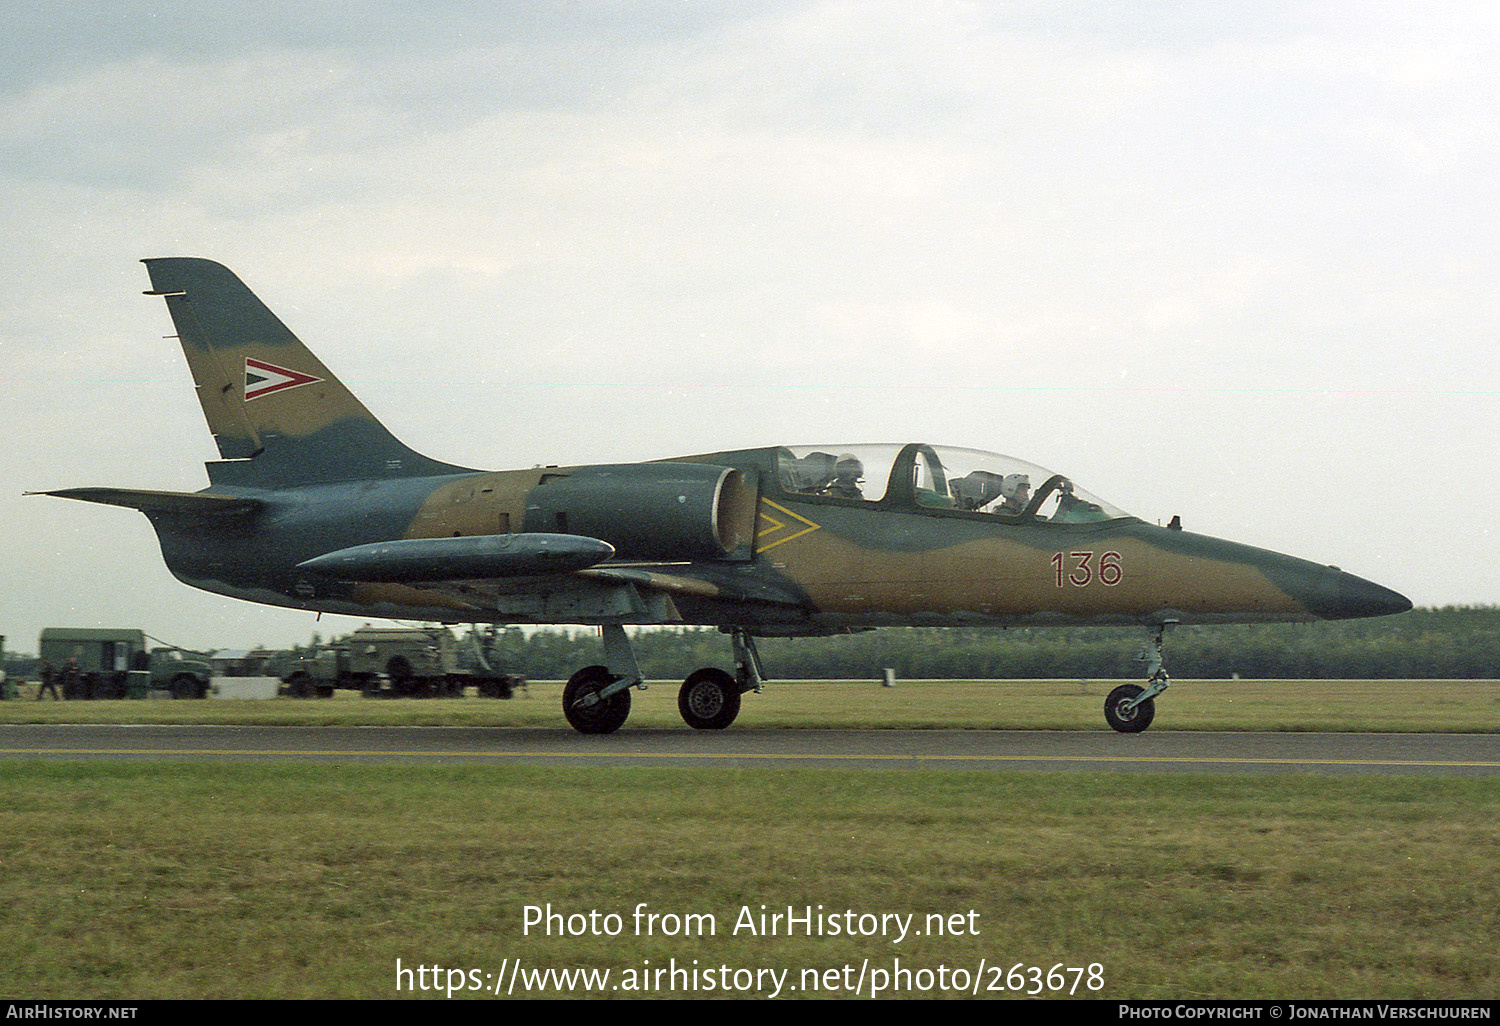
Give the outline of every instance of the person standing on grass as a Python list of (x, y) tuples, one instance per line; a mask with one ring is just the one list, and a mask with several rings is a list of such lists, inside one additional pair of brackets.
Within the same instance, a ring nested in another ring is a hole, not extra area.
[(56, 672), (50, 660), (44, 662), (40, 675), (41, 682), (36, 699), (40, 701), (49, 689), (54, 700), (59, 700), (60, 696), (56, 684)]

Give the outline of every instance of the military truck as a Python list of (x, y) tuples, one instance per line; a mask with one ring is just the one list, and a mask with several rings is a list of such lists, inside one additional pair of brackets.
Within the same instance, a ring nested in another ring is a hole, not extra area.
[(355, 680), (348, 672), (348, 652), (335, 643), (312, 651), (287, 652), (273, 658), (265, 664), (265, 674), (280, 678), (279, 694), (298, 698), (319, 697), (331, 697), (336, 688), (364, 688), (365, 682)]
[[(39, 639), (38, 657), (41, 664), (51, 663), (64, 699), (83, 699), (145, 697), (148, 689), (169, 691), (174, 698), (202, 699), (208, 694), (212, 673), (210, 665), (192, 653), (165, 645), (147, 649), (147, 635), (140, 629), (44, 628)], [(69, 665), (76, 661), (77, 673), (69, 672)]]
[(484, 697), (508, 698), (525, 679), (512, 675), (468, 671), (458, 664), (456, 639), (446, 627), (373, 627), (367, 625), (316, 651), (287, 655), (268, 671), (283, 679), (282, 693), (295, 697), (330, 697), (336, 688), (360, 689), (368, 697), (460, 697), (471, 684)]

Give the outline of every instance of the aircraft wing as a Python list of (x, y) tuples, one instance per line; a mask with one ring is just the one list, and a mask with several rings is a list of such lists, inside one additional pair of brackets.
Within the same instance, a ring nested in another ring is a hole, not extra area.
[(595, 595), (625, 591), (667, 600), (685, 597), (796, 606), (799, 598), (764, 581), (745, 581), (742, 574), (728, 578), (701, 564), (634, 565), (602, 565), (615, 554), (612, 546), (600, 540), (576, 535), (528, 532), (521, 533), (395, 540), (347, 547), (299, 563), (298, 568), (341, 580), (371, 584), (414, 585), (465, 585), (496, 588), (506, 602), (516, 602), (529, 593)]
[(802, 603), (796, 595), (763, 581), (717, 580), (706, 574), (698, 576), (694, 571), (702, 568), (685, 568), (675, 573), (647, 567), (623, 566), (596, 566), (576, 572), (575, 576), (593, 579), (608, 583), (631, 584), (641, 588), (666, 594), (710, 598), (733, 602), (751, 602), (801, 607)]

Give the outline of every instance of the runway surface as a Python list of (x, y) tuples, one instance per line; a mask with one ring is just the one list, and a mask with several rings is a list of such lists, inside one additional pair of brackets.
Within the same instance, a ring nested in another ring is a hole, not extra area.
[(0, 725), (0, 758), (255, 759), (348, 762), (522, 762), (604, 766), (667, 765), (766, 767), (839, 767), (914, 770), (1273, 773), (1326, 773), (1408, 775), (1500, 775), (1500, 734), (1281, 733), (1154, 731), (1132, 736), (1102, 731), (851, 730), (733, 730), (706, 733), (687, 729), (625, 730), (605, 737), (585, 737), (569, 730), (474, 727), (373, 727), (49, 725)]

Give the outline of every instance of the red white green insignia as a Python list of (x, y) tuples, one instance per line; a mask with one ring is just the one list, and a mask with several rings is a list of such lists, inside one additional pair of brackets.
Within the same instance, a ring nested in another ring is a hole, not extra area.
[(248, 401), (276, 392), (323, 380), (323, 379), (294, 370), (270, 364), (264, 361), (247, 357), (245, 361), (245, 378), (244, 399)]

